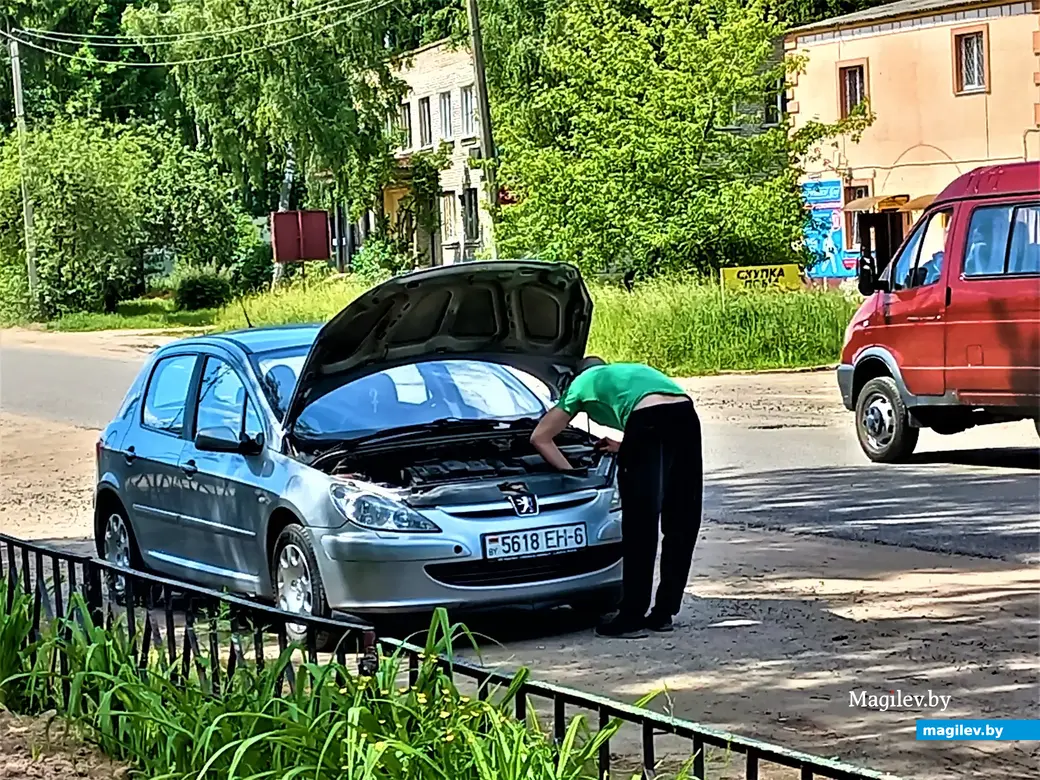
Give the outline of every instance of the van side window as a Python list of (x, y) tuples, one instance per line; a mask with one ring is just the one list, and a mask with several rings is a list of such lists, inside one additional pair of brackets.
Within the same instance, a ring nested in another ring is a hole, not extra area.
[(951, 222), (952, 210), (936, 211), (927, 217), (927, 222), (923, 225), (919, 225), (894, 261), (892, 274), (893, 290), (899, 290), (927, 286), (937, 283), (941, 278), (945, 254), (947, 231)]
[(1034, 204), (981, 207), (974, 210), (970, 221), (965, 252), (964, 277), (987, 277), (1007, 275), (1023, 275), (1040, 274), (1040, 205)]

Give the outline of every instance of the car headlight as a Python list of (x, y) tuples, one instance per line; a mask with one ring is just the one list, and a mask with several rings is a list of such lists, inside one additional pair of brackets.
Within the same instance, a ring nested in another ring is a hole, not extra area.
[(403, 504), (386, 496), (355, 490), (340, 484), (335, 484), (330, 487), (330, 495), (333, 503), (348, 521), (362, 527), (375, 530), (401, 532), (438, 532), (442, 530), (434, 523)]

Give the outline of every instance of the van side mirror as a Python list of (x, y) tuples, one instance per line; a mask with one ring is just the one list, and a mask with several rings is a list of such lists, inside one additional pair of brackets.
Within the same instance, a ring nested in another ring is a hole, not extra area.
[(866, 297), (872, 295), (876, 289), (876, 282), (872, 259), (868, 256), (859, 258), (857, 272), (857, 284), (859, 293)]

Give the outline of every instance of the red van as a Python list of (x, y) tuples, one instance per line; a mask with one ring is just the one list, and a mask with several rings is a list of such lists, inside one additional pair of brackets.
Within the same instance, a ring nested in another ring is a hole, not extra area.
[(915, 449), (921, 427), (951, 435), (981, 424), (1033, 419), (1040, 433), (1040, 161), (979, 168), (956, 179), (935, 199), (894, 252), (886, 215), (860, 215), (862, 255), (858, 271), (859, 291), (868, 297), (848, 325), (837, 376), (845, 408), (855, 412), (857, 434), (863, 450), (872, 461), (895, 462), (906, 459)]

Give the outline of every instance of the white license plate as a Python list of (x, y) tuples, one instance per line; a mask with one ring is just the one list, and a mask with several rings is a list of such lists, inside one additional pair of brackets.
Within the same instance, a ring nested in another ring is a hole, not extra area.
[(485, 555), (487, 559), (499, 559), (538, 556), (578, 550), (587, 546), (586, 528), (584, 524), (567, 525), (498, 534), (488, 534), (483, 537), (484, 541)]

